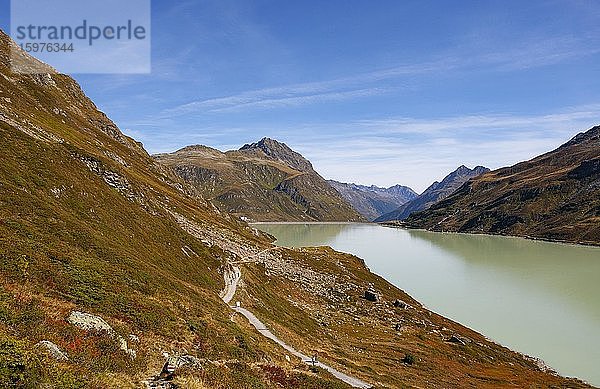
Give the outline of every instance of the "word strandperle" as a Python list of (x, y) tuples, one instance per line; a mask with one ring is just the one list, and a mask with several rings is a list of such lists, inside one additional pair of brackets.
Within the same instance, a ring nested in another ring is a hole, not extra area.
[(83, 20), (82, 24), (77, 26), (54, 26), (50, 25), (46, 26), (37, 25), (17, 26), (16, 31), (16, 39), (20, 40), (39, 41), (61, 41), (86, 40), (91, 47), (95, 41), (102, 39), (109, 40), (143, 40), (147, 38), (147, 31), (145, 27), (140, 25), (134, 26), (133, 21), (129, 19), (126, 25), (110, 26), (100, 26), (88, 24), (88, 20)]

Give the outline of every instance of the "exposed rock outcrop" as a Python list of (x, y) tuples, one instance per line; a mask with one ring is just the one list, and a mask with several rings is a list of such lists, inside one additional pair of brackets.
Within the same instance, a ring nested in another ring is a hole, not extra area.
[(36, 346), (45, 349), (52, 357), (58, 361), (68, 361), (69, 359), (68, 357), (57, 345), (52, 342), (45, 340), (44, 340), (37, 343)]
[(394, 307), (402, 309), (408, 308), (409, 306), (409, 305), (401, 300), (395, 300), (393, 303)]
[(364, 296), (366, 300), (373, 302), (378, 302), (380, 298), (380, 295), (376, 291), (372, 289), (369, 289), (365, 291)]
[(129, 348), (126, 340), (115, 332), (113, 328), (101, 317), (73, 310), (66, 320), (71, 324), (86, 331), (90, 331), (105, 332), (116, 340), (121, 350), (128, 354), (134, 360), (136, 356), (136, 351)]

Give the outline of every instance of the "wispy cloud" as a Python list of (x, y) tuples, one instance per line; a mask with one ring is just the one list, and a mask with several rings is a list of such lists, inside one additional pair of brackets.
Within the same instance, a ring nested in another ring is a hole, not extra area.
[[(327, 130), (321, 125), (307, 126), (276, 135), (309, 158), (324, 176), (343, 181), (351, 181), (366, 184), (391, 185), (398, 183), (411, 186), (417, 190), (423, 190), (432, 182), (439, 179), (462, 164), (470, 166), (483, 165), (493, 168), (511, 165), (556, 148), (577, 133), (600, 123), (600, 103), (563, 109), (558, 114), (522, 115), (501, 114), (456, 116), (430, 119), (406, 118), (397, 118), (354, 122), (335, 125), (327, 124)], [(342, 127), (350, 136), (344, 137), (336, 135)]]
[(280, 107), (288, 107), (330, 101), (338, 101), (362, 97), (374, 96), (384, 94), (393, 90), (395, 88), (388, 88), (378, 87), (337, 91), (327, 91), (319, 92), (319, 88), (310, 89), (309, 87), (303, 86), (297, 89), (282, 90), (270, 89), (249, 92), (234, 96), (199, 101), (183, 105), (176, 108), (167, 110), (163, 112), (162, 117), (172, 117), (197, 112), (218, 113), (240, 111), (240, 110), (260, 108), (261, 109), (270, 109)]
[(600, 46), (587, 44), (591, 37), (560, 37), (554, 39), (532, 40), (522, 42), (507, 50), (495, 51), (482, 51), (456, 50), (438, 58), (429, 61), (401, 64), (395, 66), (357, 74), (350, 76), (320, 81), (292, 84), (253, 90), (216, 98), (201, 99), (164, 110), (160, 113), (159, 117), (171, 117), (199, 113), (221, 113), (247, 110), (266, 109), (305, 105), (319, 102), (345, 100), (379, 95), (387, 93), (394, 89), (402, 89), (381, 86), (382, 82), (393, 80), (407, 87), (415, 76), (439, 74), (445, 76), (454, 71), (465, 71), (469, 70), (502, 72), (521, 70), (551, 65), (574, 59), (600, 53)]
[(364, 127), (368, 133), (391, 134), (414, 134), (436, 136), (452, 133), (464, 133), (481, 134), (485, 132), (504, 134), (508, 131), (517, 129), (521, 131), (540, 131), (547, 132), (551, 130), (564, 132), (571, 130), (567, 126), (582, 122), (587, 123), (596, 120), (600, 120), (600, 104), (591, 104), (582, 106), (564, 109), (554, 114), (529, 115), (499, 114), (468, 115), (462, 116), (424, 119), (406, 118), (390, 118), (355, 121), (356, 125)]
[[(310, 122), (290, 124), (283, 128), (278, 125), (249, 125), (245, 127), (210, 126), (199, 129), (181, 129), (174, 124), (171, 131), (153, 127), (153, 122), (148, 123), (149, 129), (125, 131), (148, 145), (152, 153), (173, 151), (188, 144), (204, 144), (224, 150), (236, 148), (247, 142), (256, 140), (252, 136), (270, 136), (285, 142), (311, 160), (316, 168), (323, 176), (341, 181), (388, 186), (400, 183), (421, 192), (435, 180), (440, 180), (446, 174), (463, 164), (468, 166), (483, 165), (493, 168), (511, 165), (556, 148), (579, 132), (600, 123), (600, 103), (564, 108), (553, 114), (519, 115), (504, 113), (427, 118), (383, 118), (375, 120), (359, 120), (335, 123)], [(231, 145), (232, 139), (236, 139), (240, 144)], [(138, 123), (138, 128), (144, 128), (144, 123)]]
[(315, 82), (300, 83), (247, 91), (228, 96), (194, 101), (165, 110), (158, 116), (165, 117), (174, 117), (187, 114), (229, 112), (250, 109), (269, 109), (281, 107), (297, 106), (327, 101), (337, 101), (385, 94), (401, 88), (399, 87), (377, 86), (378, 82), (411, 75), (422, 74), (452, 68), (458, 65), (455, 60), (448, 58), (439, 61), (417, 64), (408, 64), (347, 77)]
[(478, 59), (483, 63), (488, 63), (493, 66), (498, 70), (503, 71), (522, 70), (557, 64), (566, 61), (596, 54), (600, 52), (600, 47), (593, 42), (598, 39), (592, 35), (587, 36), (569, 37), (562, 36), (549, 39), (545, 38), (529, 39), (528, 41), (516, 43), (514, 47), (505, 51), (485, 53)]

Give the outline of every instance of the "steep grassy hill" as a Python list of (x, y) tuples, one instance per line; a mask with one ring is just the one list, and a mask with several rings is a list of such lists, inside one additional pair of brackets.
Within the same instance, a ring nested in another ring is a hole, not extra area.
[(211, 199), (221, 211), (257, 221), (359, 221), (363, 220), (362, 216), (314, 170), (310, 162), (284, 144), (268, 138), (265, 138), (256, 143), (246, 145), (236, 151), (223, 152), (204, 146), (190, 146), (173, 153), (157, 155), (155, 159), (172, 168), (182, 178), (193, 185), (207, 198)]
[[(45, 384), (61, 387), (138, 387), (142, 381), (159, 372), (164, 361), (162, 352), (189, 354), (211, 361), (233, 361), (229, 369), (207, 363), (199, 379), (209, 387), (246, 387), (257, 384), (270, 386), (268, 377), (253, 366), (260, 361), (275, 361), (274, 346), (266, 342), (248, 325), (232, 323), (229, 309), (218, 297), (223, 285), (222, 268), (228, 259), (243, 256), (268, 246), (269, 242), (253, 229), (219, 213), (168, 169), (155, 162), (138, 143), (127, 137), (85, 96), (76, 82), (67, 76), (55, 74), (20, 75), (9, 71), (9, 38), (0, 32), (0, 387), (38, 387)], [(102, 316), (125, 340), (133, 333), (140, 342), (129, 341), (138, 355), (133, 361), (107, 334), (82, 331), (65, 320), (74, 309)], [(54, 362), (35, 344), (43, 340), (53, 341), (68, 355), (69, 362)], [(328, 380), (307, 377), (316, 387), (331, 386)], [(42, 66), (24, 55), (22, 59), (37, 67)], [(181, 225), (194, 225), (194, 236)]]
[(468, 182), (452, 195), (423, 212), (412, 215), (407, 221), (410, 226), (437, 230), (515, 235), (570, 242), (600, 244), (600, 125), (576, 136), (570, 141), (555, 150), (528, 161), (490, 172)]
[[(21, 75), (10, 72), (8, 54), (10, 40), (0, 31), (0, 388), (140, 388), (146, 380), (154, 381), (165, 361), (164, 353), (183, 357), (188, 365), (176, 369), (171, 381), (161, 383), (166, 388), (348, 388), (321, 369), (312, 369), (264, 337), (218, 298), (224, 286), (223, 273), (234, 262), (256, 260), (243, 266), (243, 279), (236, 300), (255, 312), (278, 335), (305, 353), (318, 352), (323, 360), (378, 387), (519, 386), (588, 387), (579, 381), (559, 377), (538, 367), (536, 362), (492, 343), (464, 327), (429, 312), (404, 293), (369, 272), (360, 259), (326, 249), (273, 249), (268, 236), (218, 211), (168, 168), (156, 163), (139, 144), (127, 137), (87, 98), (73, 78), (56, 74)], [(369, 285), (379, 290), (382, 299), (372, 304), (361, 297)], [(77, 326), (72, 318), (86, 316), (76, 311), (97, 316)], [(411, 306), (392, 308), (392, 299), (401, 298)], [(446, 340), (453, 333), (464, 339), (460, 345)], [(57, 346), (59, 354), (47, 342)]]
[(409, 217), (412, 213), (427, 209), (436, 203), (444, 199), (450, 195), (463, 185), (468, 180), (489, 171), (487, 168), (480, 166), (470, 169), (463, 165), (453, 172), (448, 175), (440, 182), (435, 182), (420, 195), (412, 200), (407, 202), (396, 209), (377, 218), (375, 221), (380, 222), (403, 220)]

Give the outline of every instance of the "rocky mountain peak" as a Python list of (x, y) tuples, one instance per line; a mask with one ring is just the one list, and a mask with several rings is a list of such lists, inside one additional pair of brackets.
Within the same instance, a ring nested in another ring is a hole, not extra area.
[(490, 171), (489, 169), (482, 166), (478, 166), (472, 169), (468, 168), (463, 164), (454, 171), (448, 175), (440, 182), (436, 181), (429, 186), (422, 194), (393, 211), (383, 215), (375, 220), (377, 222), (393, 220), (403, 220), (410, 216), (412, 213), (427, 209), (436, 203), (446, 198), (454, 192), (470, 179)]
[(193, 154), (222, 154), (222, 152), (218, 150), (208, 146), (202, 145), (190, 145), (176, 151), (174, 154), (188, 154), (186, 155)]
[(332, 180), (328, 180), (329, 184), (337, 191), (360, 213), (369, 220), (373, 220), (376, 218), (396, 209), (407, 202), (417, 197), (417, 195), (411, 188), (397, 184), (388, 188), (373, 185), (369, 186), (352, 183), (344, 183)]
[(558, 148), (562, 149), (564, 148), (573, 146), (587, 142), (596, 142), (600, 143), (600, 126), (596, 126), (585, 132), (582, 132), (578, 134), (569, 141)]
[[(104, 147), (103, 154), (117, 155), (113, 159), (122, 165), (128, 156), (139, 155), (147, 159), (148, 155), (142, 146), (126, 135), (87, 97), (77, 82), (70, 76), (58, 73), (55, 69), (31, 56), (17, 45), (7, 34), (0, 30), (0, 91), (3, 97), (0, 101), (0, 121), (36, 139), (57, 143), (72, 141), (76, 143), (88, 135)], [(114, 141), (130, 150), (120, 150), (120, 155), (109, 148), (120, 147), (115, 144), (109, 145)], [(35, 116), (32, 112), (40, 113)]]
[(465, 174), (477, 173), (481, 174), (481, 173), (489, 171), (489, 169), (483, 166), (477, 166), (472, 169), (471, 169), (464, 165), (462, 165), (456, 169), (454, 173), (461, 174)]
[(407, 196), (407, 198), (412, 198), (410, 199), (417, 197), (417, 194), (412, 188), (398, 184), (385, 189), (386, 192), (396, 194), (403, 194)]
[(260, 151), (270, 158), (284, 163), (294, 169), (301, 171), (313, 171), (312, 164), (300, 154), (292, 149), (284, 143), (278, 141), (264, 136), (260, 141), (242, 146), (238, 151), (245, 152), (251, 152)]
[(464, 177), (474, 177), (490, 171), (490, 169), (482, 166), (478, 166), (472, 169), (469, 168), (462, 164), (461, 166), (444, 178), (444, 180), (440, 183), (443, 185), (447, 185), (452, 182), (459, 180), (464, 181)]
[(21, 49), (4, 31), (0, 30), (0, 64), (1, 64), (12, 70), (17, 70), (21, 73), (33, 75), (45, 75), (58, 73), (55, 69), (31, 56)]

